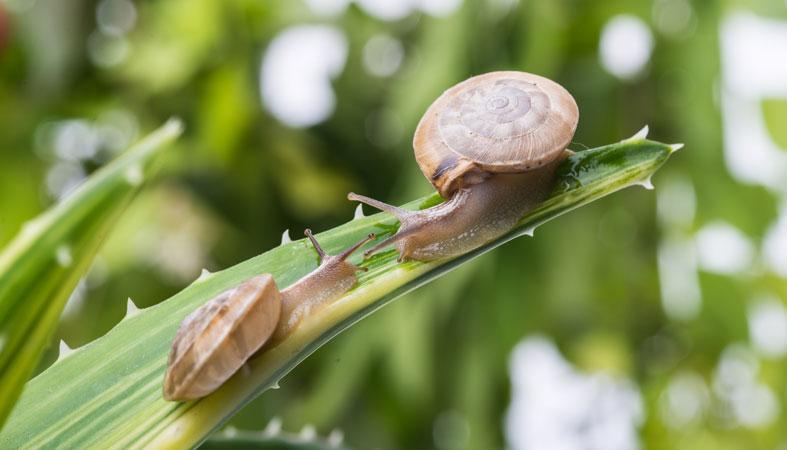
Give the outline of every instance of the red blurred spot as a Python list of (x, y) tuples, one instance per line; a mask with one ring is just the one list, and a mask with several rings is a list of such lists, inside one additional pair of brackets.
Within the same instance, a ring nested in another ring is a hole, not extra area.
[(6, 47), (10, 37), (10, 18), (7, 12), (0, 3), (0, 54), (1, 56)]

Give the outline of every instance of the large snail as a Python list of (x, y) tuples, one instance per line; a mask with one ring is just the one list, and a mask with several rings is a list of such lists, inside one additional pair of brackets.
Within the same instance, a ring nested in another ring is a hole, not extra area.
[(163, 397), (168, 400), (186, 401), (203, 397), (214, 391), (235, 373), (267, 342), (277, 343), (291, 333), (304, 317), (339, 297), (356, 283), (356, 271), (365, 270), (345, 260), (363, 244), (375, 238), (372, 234), (336, 256), (326, 254), (308, 228), (305, 233), (312, 243), (319, 256), (319, 267), (280, 292), (270, 274), (256, 276), (210, 300), (183, 320), (173, 342), (163, 386)]
[(566, 150), (575, 132), (579, 115), (577, 105), (572, 96), (560, 85), (544, 77), (522, 72), (504, 71), (489, 73), (470, 78), (447, 90), (428, 109), (418, 125), (413, 142), (416, 159), (423, 173), (447, 201), (439, 205), (420, 211), (410, 211), (350, 192), (348, 199), (367, 204), (395, 215), (400, 220), (400, 227), (396, 234), (366, 251), (367, 256), (392, 244), (398, 249), (400, 260), (412, 259), (425, 261), (456, 256), (478, 247), (511, 230), (523, 215), (545, 199), (551, 190), (555, 169), (571, 151)]

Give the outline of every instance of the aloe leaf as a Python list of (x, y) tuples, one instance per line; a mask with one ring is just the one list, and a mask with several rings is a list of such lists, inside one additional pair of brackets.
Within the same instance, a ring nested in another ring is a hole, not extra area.
[[(0, 435), (0, 447), (30, 446), (34, 447), (103, 448), (118, 447), (177, 448), (197, 445), (247, 403), (266, 389), (271, 388), (301, 361), (334, 336), (394, 299), (432, 280), (475, 257), (524, 234), (565, 212), (633, 184), (649, 184), (650, 177), (668, 158), (676, 147), (648, 140), (639, 135), (622, 142), (574, 154), (560, 166), (554, 191), (544, 203), (524, 217), (510, 233), (478, 249), (451, 260), (397, 263), (395, 251), (384, 252), (362, 263), (370, 269), (359, 276), (359, 283), (340, 299), (309, 316), (286, 339), (250, 361), (248, 369), (241, 371), (213, 394), (201, 400), (186, 403), (168, 402), (162, 399), (162, 380), (171, 343), (181, 321), (186, 315), (218, 294), (257, 274), (271, 273), (280, 287), (285, 287), (315, 268), (318, 256), (304, 239), (281, 245), (263, 254), (217, 273), (204, 275), (173, 297), (122, 321), (107, 334), (56, 363), (30, 382), (6, 429)], [(356, 219), (317, 236), (325, 249), (334, 254), (372, 231), (385, 238), (397, 229), (397, 221), (388, 214), (380, 214)], [(407, 208), (422, 208), (440, 201), (436, 194), (408, 204)]]
[(89, 267), (105, 237), (147, 178), (156, 156), (165, 145), (180, 134), (181, 126), (178, 121), (171, 121), (117, 159), (96, 172), (83, 184), (63, 200), (24, 226), (18, 235), (0, 255), (0, 424), (4, 422), (40, 358), (43, 351), (49, 343), (67, 299)]
[(237, 437), (219, 437), (210, 439), (199, 447), (203, 450), (343, 450), (343, 448), (326, 443), (315, 441), (301, 440), (296, 437), (270, 437), (241, 436)]
[(229, 427), (222, 433), (213, 435), (200, 446), (201, 450), (335, 450), (349, 450), (349, 448), (342, 444), (343, 436), (337, 429), (326, 437), (317, 436), (315, 429), (306, 427), (298, 434), (286, 433), (270, 425), (264, 430), (259, 432), (239, 431)]

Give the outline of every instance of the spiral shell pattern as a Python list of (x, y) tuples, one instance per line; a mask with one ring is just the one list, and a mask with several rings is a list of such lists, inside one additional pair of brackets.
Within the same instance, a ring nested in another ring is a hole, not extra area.
[(273, 278), (267, 273), (249, 279), (236, 288), (225, 292), (206, 303), (184, 319), (175, 337), (169, 357), (164, 383), (164, 398), (170, 400), (188, 400), (202, 397), (215, 390), (231, 376), (271, 337), (279, 320), (281, 308), (281, 298)]
[(522, 172), (540, 167), (556, 159), (570, 143), (578, 123), (578, 108), (573, 98), (563, 87), (548, 79), (528, 73), (507, 71), (489, 73), (471, 78), (449, 89), (433, 103), (419, 124), (414, 140), (415, 154), (422, 171), (445, 197), (462, 186), (479, 182), (492, 173), (505, 173)]

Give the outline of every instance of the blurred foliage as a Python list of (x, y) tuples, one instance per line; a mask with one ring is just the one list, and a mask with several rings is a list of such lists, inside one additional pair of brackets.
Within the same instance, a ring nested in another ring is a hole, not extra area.
[[(343, 199), (347, 189), (397, 203), (432, 191), (413, 161), (410, 139), (422, 112), (445, 88), (473, 74), (502, 68), (537, 72), (564, 84), (580, 104), (581, 118), (574, 145), (593, 147), (632, 135), (644, 122), (651, 125), (651, 137), (666, 142), (685, 142), (687, 148), (654, 181), (659, 196), (662, 186), (689, 183), (696, 209), (680, 231), (690, 235), (712, 221), (724, 220), (759, 244), (776, 219), (781, 197), (760, 186), (736, 181), (725, 164), (721, 110), (720, 23), (727, 14), (742, 9), (784, 21), (787, 16), (783, 0), (678, 1), (689, 6), (688, 22), (677, 31), (661, 26), (661, 13), (676, 0), (581, 2), (569, 0), (464, 0), (458, 9), (443, 17), (414, 12), (397, 21), (380, 20), (355, 3), (336, 16), (318, 15), (303, 2), (288, 0), (181, 0), (135, 1), (136, 19), (129, 30), (101, 32), (97, 11), (106, 0), (6, 0), (0, 7), (0, 242), (8, 243), (22, 225), (56, 200), (71, 175), (93, 172), (121, 145), (172, 115), (182, 116), (187, 125), (181, 157), (182, 175), (146, 194), (132, 210), (128, 231), (114, 235), (62, 317), (58, 336), (77, 347), (107, 332), (122, 316), (128, 296), (144, 307), (163, 300), (196, 278), (201, 267), (220, 269), (276, 246), (283, 230), (326, 229), (348, 220), (355, 206)], [(759, 267), (731, 277), (700, 270), (701, 310), (687, 321), (670, 318), (662, 308), (657, 256), (660, 242), (674, 232), (658, 220), (653, 193), (632, 189), (582, 209), (539, 230), (535, 240), (516, 240), (397, 302), (336, 339), (295, 370), (278, 391), (267, 393), (242, 410), (232, 423), (239, 429), (260, 430), (269, 417), (280, 416), (288, 430), (312, 423), (321, 432), (339, 426), (353, 448), (413, 448), (438, 446), (434, 439), (436, 420), (448, 411), (460, 413), (469, 431), (459, 448), (504, 447), (503, 420), (511, 392), (507, 359), (520, 339), (537, 332), (550, 337), (580, 370), (604, 369), (632, 379), (640, 389), (647, 411), (640, 439), (647, 448), (772, 448), (786, 440), (784, 415), (760, 427), (731, 423), (713, 407), (685, 427), (669, 427), (661, 413), (665, 391), (676, 373), (698, 373), (710, 388), (722, 351), (734, 342), (749, 342), (748, 308), (754, 294), (765, 292), (787, 299), (785, 279)], [(278, 33), (295, 24), (330, 24), (342, 30), (348, 43), (347, 61), (333, 85), (337, 106), (328, 120), (307, 129), (287, 128), (268, 112), (260, 97), (259, 74), (265, 49)], [(642, 74), (621, 81), (599, 64), (598, 43), (604, 24), (617, 14), (634, 14), (651, 28), (656, 45)], [(365, 68), (363, 50), (368, 39), (382, 32), (401, 41), (405, 60), (388, 78), (372, 75)], [(79, 120), (97, 151), (84, 159), (58, 153), (52, 135), (67, 120)], [(785, 410), (787, 369), (782, 358), (760, 360), (759, 373)], [(764, 100), (761, 110), (774, 140), (785, 149), (783, 97)]]
[(205, 450), (215, 449), (222, 450), (263, 450), (267, 449), (274, 450), (350, 450), (341, 444), (342, 436), (340, 432), (335, 432), (326, 438), (316, 436), (313, 428), (305, 427), (299, 435), (282, 433), (278, 430), (258, 432), (239, 432), (233, 428), (229, 428), (222, 434), (218, 434), (200, 446)]
[(152, 178), (157, 156), (181, 133), (182, 123), (173, 120), (96, 173), (65, 199), (34, 219), (25, 223), (19, 234), (0, 255), (0, 381), (0, 426), (7, 418), (59, 323), (64, 307), (81, 279), (90, 268), (97, 253), (107, 237), (143, 184)]

